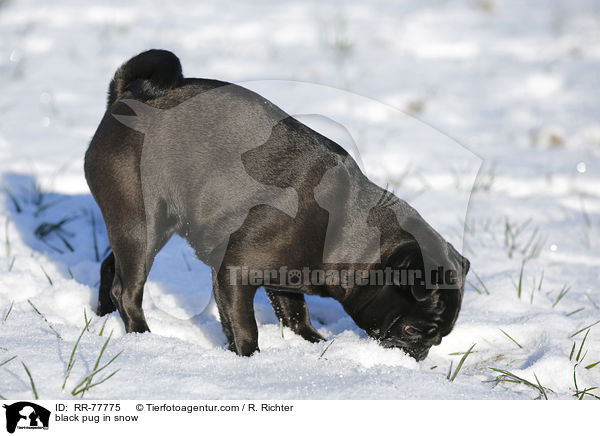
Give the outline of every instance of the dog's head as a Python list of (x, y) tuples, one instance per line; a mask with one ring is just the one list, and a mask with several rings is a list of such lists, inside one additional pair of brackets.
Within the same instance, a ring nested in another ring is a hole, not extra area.
[(390, 284), (379, 287), (372, 287), (368, 291), (363, 289), (358, 291), (363, 293), (362, 298), (357, 299), (353, 312), (355, 321), (372, 337), (378, 340), (382, 346), (390, 348), (394, 347), (401, 348), (418, 361), (425, 359), (431, 347), (440, 344), (443, 337), (449, 334), (453, 328), (461, 308), (464, 286), (464, 278), (469, 268), (469, 261), (457, 253), (462, 283), (455, 288), (447, 288), (439, 287), (429, 290), (423, 289), (423, 285)]
[(425, 359), (431, 347), (440, 344), (443, 337), (449, 334), (454, 326), (461, 307), (462, 297), (462, 290), (438, 290), (434, 292), (426, 299), (418, 302), (405, 287), (387, 286), (380, 290), (373, 309), (379, 313), (379, 328), (367, 332), (373, 337), (377, 339), (382, 346), (390, 348), (394, 347), (401, 348), (418, 361)]
[[(352, 313), (355, 320), (370, 336), (378, 340), (383, 347), (400, 347), (418, 361), (425, 359), (431, 347), (440, 344), (442, 338), (450, 333), (457, 319), (461, 306), (466, 276), (470, 267), (469, 261), (458, 252), (455, 248), (436, 232), (419, 216), (413, 216), (409, 219), (403, 221), (402, 229), (388, 232), (388, 240), (393, 240), (395, 246), (381, 265), (389, 270), (401, 272), (392, 276), (392, 283), (387, 282), (382, 286), (371, 286), (364, 288), (356, 288), (353, 293)], [(411, 229), (411, 234), (404, 229)], [(382, 239), (386, 235), (382, 231)]]

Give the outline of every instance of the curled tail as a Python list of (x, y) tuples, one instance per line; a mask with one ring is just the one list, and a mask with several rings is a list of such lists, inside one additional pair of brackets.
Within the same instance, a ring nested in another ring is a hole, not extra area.
[(183, 78), (181, 65), (179, 59), (171, 51), (153, 49), (141, 53), (126, 62), (118, 68), (110, 84), (108, 94), (108, 106), (110, 107), (115, 101), (119, 99), (126, 90), (131, 91), (139, 100), (148, 100), (162, 95), (167, 91), (178, 86)]

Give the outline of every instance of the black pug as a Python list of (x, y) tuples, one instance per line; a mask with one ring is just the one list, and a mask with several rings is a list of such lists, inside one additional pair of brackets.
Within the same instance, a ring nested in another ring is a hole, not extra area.
[(117, 70), (109, 86), (108, 107), (85, 155), (85, 175), (91, 191), (102, 212), (112, 250), (102, 264), (97, 314), (103, 315), (118, 309), (128, 333), (149, 331), (142, 308), (143, 288), (156, 254), (175, 232), (189, 241), (199, 259), (212, 268), (213, 290), (229, 350), (246, 357), (258, 350), (258, 331), (252, 302), (258, 287), (264, 286), (277, 316), (293, 331), (312, 343), (324, 339), (311, 324), (303, 293), (337, 299), (359, 327), (386, 347), (400, 347), (419, 361), (452, 330), (459, 312), (469, 263), (406, 203), (368, 180), (345, 149), (295, 119), (256, 93), (226, 82), (183, 77), (179, 59), (169, 51), (151, 49), (130, 59)]

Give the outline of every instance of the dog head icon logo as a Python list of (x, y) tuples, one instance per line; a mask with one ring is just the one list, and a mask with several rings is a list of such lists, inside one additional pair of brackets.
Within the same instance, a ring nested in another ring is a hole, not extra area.
[(30, 402), (17, 402), (10, 405), (4, 405), (6, 417), (6, 428), (9, 433), (14, 433), (16, 428), (35, 429), (47, 429), (49, 425), (49, 421), (51, 412), (43, 407)]

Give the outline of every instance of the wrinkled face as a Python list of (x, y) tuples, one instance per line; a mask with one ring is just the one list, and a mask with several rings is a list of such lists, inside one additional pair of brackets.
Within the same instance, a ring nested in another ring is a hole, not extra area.
[(408, 286), (384, 286), (374, 292), (375, 297), (363, 308), (359, 321), (368, 328), (365, 329), (370, 336), (378, 340), (382, 346), (390, 348), (394, 347), (401, 348), (418, 361), (425, 359), (431, 347), (440, 344), (443, 337), (450, 333), (457, 319), (461, 306), (464, 287), (464, 278), (469, 268), (468, 261), (463, 258), (464, 262), (462, 268), (461, 281), (458, 289), (436, 289), (426, 294), (426, 298), (418, 298), (424, 295), (423, 290), (415, 290)]
[[(448, 334), (454, 322), (455, 313), (458, 313), (459, 307), (446, 307), (446, 303), (436, 294), (429, 300), (423, 302), (411, 301), (409, 297), (400, 307), (401, 311), (395, 312), (393, 316), (387, 315), (382, 321), (382, 325), (377, 338), (381, 345), (388, 348), (396, 347), (401, 348), (418, 361), (425, 359), (431, 347), (440, 344), (443, 336)], [(397, 287), (394, 292), (405, 292)], [(447, 291), (456, 293), (458, 291)]]

